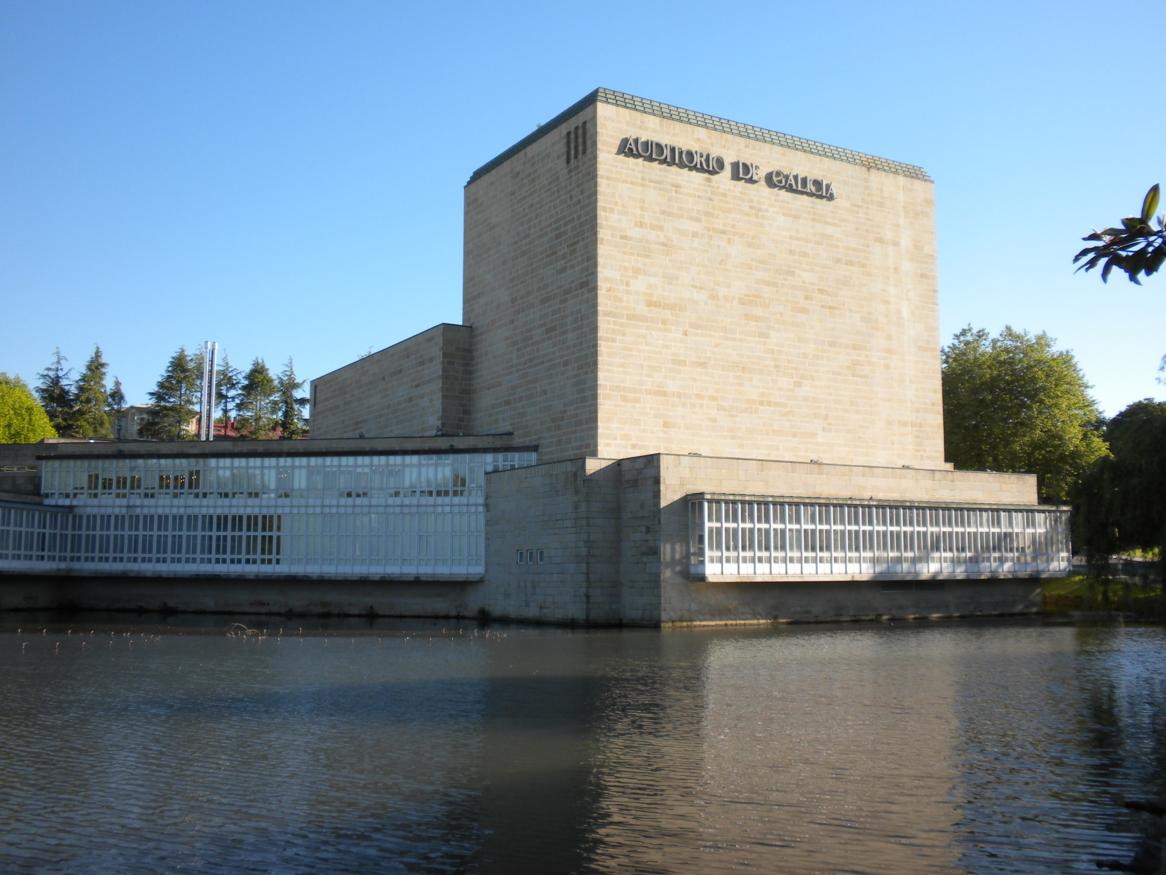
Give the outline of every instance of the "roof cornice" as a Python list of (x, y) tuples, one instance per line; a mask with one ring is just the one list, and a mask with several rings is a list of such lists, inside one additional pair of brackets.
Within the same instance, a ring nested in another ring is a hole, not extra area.
[(598, 88), (545, 123), (475, 171), (466, 184), (468, 186), (594, 103), (603, 103), (682, 123), (868, 168), (930, 182), (929, 174), (921, 167), (834, 146), (662, 103), (604, 88)]

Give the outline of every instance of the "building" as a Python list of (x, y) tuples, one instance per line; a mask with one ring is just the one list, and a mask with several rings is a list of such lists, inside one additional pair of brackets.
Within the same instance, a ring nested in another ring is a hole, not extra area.
[(142, 429), (148, 420), (151, 407), (147, 405), (134, 405), (121, 408), (112, 418), (112, 428), (114, 440), (142, 440)]
[[(463, 325), (443, 324), (316, 379), (311, 388), (312, 447), (338, 441), (388, 460), (404, 440), (412, 452), (447, 455), (450, 447), (519, 453), (515, 466), (483, 467), (481, 566), (453, 596), (447, 586), (403, 601), (386, 585), (369, 607), (380, 613), (482, 613), (543, 621), (638, 624), (1018, 611), (1033, 607), (1034, 577), (1068, 570), (1067, 511), (1037, 506), (1034, 476), (953, 471), (943, 458), (933, 184), (922, 169), (599, 88), (477, 170), (466, 184)], [(69, 476), (46, 473), (73, 460), (46, 460), (44, 501), (59, 506), (62, 493), (50, 485), (96, 475), (99, 500), (119, 492), (100, 487), (106, 474), (78, 461)], [(379, 553), (375, 562), (343, 566), (342, 575), (392, 581), (401, 565)], [(215, 490), (218, 501), (255, 500), (253, 490)], [(338, 504), (357, 499), (334, 485)], [(431, 568), (415, 575), (419, 581), (442, 576)]]

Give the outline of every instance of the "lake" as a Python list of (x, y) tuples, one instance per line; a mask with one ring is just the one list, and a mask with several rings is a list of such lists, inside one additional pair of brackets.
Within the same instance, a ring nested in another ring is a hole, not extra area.
[(65, 619), (11, 613), (0, 617), (0, 866), (4, 873), (278, 873), (666, 871), (897, 872), (1094, 872), (1096, 859), (1130, 859), (1146, 816), (1123, 809), (1122, 800), (1160, 794), (1166, 786), (1166, 629), (1048, 625), (1034, 620), (674, 630), (572, 630), (503, 626), (275, 619), (246, 620), (259, 634), (228, 638), (229, 618), (143, 619), (80, 615)]

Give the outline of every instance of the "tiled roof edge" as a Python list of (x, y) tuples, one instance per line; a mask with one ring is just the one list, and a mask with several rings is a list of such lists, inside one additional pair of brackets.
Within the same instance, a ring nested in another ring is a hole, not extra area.
[(600, 102), (683, 123), (869, 168), (931, 182), (929, 174), (921, 167), (822, 143), (638, 97), (604, 88), (598, 88), (548, 121), (474, 172), (466, 184), (471, 184), (593, 103)]

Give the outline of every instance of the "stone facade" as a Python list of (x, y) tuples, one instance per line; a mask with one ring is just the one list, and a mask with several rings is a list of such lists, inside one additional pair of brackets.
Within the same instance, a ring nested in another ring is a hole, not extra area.
[[(601, 102), (597, 105), (598, 221), (599, 455), (621, 458), (651, 451), (872, 465), (942, 466), (943, 459), (933, 183), (765, 143)], [(620, 147), (631, 136), (723, 156), (728, 166), (716, 175), (629, 157)], [(837, 196), (828, 201), (733, 178), (736, 160), (829, 181)]]
[[(598, 361), (596, 281), (597, 158), (593, 138), (596, 109), (592, 104), (465, 188), (463, 320), (474, 332), (470, 428), (477, 433), (513, 432), (517, 439), (539, 443), (541, 456), (549, 461), (597, 454), (597, 381)], [(567, 161), (565, 144), (570, 137), (573, 150), (576, 128), (583, 151)]]
[(469, 432), (469, 372), (471, 360), (471, 331), (465, 325), (442, 324), (311, 381), (311, 434), (313, 438), (386, 437), (437, 435), (457, 435)]

